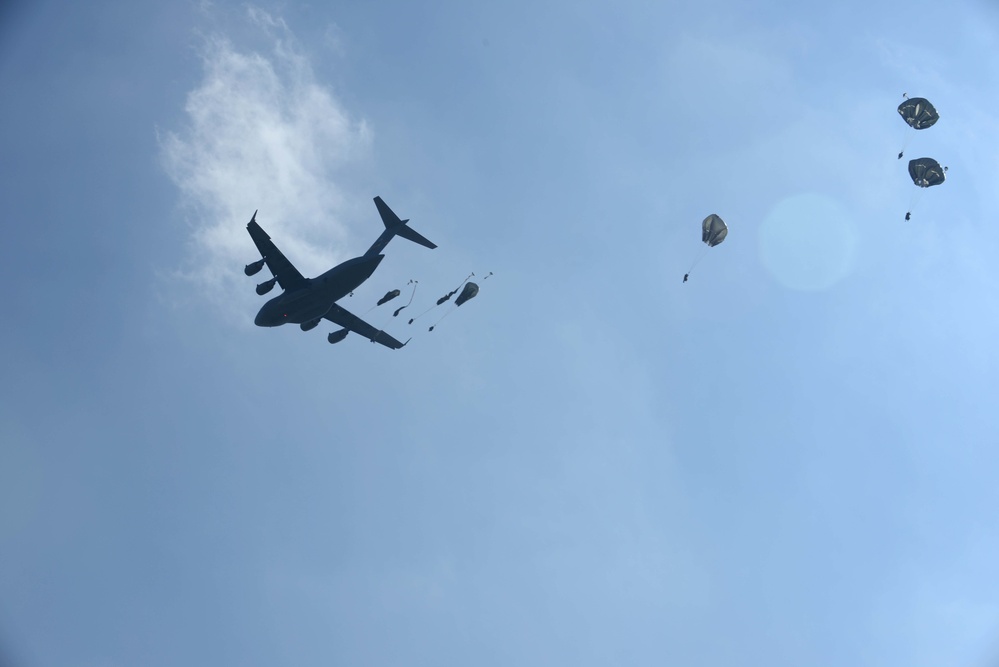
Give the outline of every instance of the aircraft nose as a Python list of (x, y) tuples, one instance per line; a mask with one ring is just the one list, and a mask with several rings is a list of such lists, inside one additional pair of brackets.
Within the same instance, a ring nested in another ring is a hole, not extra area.
[(273, 316), (269, 313), (265, 312), (267, 310), (264, 306), (258, 313), (255, 318), (254, 323), (256, 326), (263, 327), (271, 327), (276, 326)]

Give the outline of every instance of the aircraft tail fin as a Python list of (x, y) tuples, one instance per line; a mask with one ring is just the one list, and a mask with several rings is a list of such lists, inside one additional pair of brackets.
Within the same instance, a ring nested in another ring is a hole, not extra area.
[(369, 256), (379, 254), (393, 237), (397, 235), (428, 248), (433, 249), (437, 246), (407, 225), (408, 220), (401, 220), (384, 202), (380, 197), (375, 197), (374, 201), (384, 224), (385, 230), (364, 255)]

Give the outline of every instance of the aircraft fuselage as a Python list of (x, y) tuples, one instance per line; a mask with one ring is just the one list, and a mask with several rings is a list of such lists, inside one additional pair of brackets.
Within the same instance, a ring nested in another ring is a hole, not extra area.
[(320, 318), (328, 312), (335, 302), (353, 291), (372, 275), (385, 255), (376, 255), (359, 257), (346, 261), (315, 278), (308, 279), (305, 285), (292, 290), (286, 291), (264, 304), (255, 318), (255, 325), (263, 327), (274, 327), (289, 323), (303, 324)]

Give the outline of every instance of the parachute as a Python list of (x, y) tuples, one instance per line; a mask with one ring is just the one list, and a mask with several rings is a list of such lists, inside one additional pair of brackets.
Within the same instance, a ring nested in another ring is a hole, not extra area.
[[(935, 108), (927, 99), (920, 97), (909, 98), (904, 94), (905, 99), (896, 109), (907, 125), (916, 130), (926, 129), (934, 125), (939, 119), (939, 115)], [(905, 144), (902, 149), (898, 155), (898, 159), (903, 158)], [(908, 143), (908, 137), (904, 143)]]
[(939, 119), (939, 115), (932, 104), (927, 99), (920, 97), (908, 98), (897, 107), (898, 112), (905, 122), (911, 127), (916, 130), (926, 129), (934, 125)]
[(707, 247), (702, 249), (691, 265), (690, 268), (684, 276), (683, 283), (687, 282), (690, 273), (703, 257), (704, 253), (708, 247), (713, 247), (723, 242), (727, 236), (728, 230), (726, 223), (717, 214), (711, 214), (704, 219), (702, 223), (702, 241)]
[(941, 184), (945, 181), (945, 173), (948, 168), (942, 167), (935, 159), (923, 157), (918, 159), (910, 160), (908, 167), (909, 174), (914, 184), (921, 188), (925, 188)]
[(724, 221), (717, 214), (712, 214), (705, 218), (702, 224), (702, 242), (706, 243), (709, 247), (713, 247), (723, 242), (727, 235), (728, 229)]
[[(479, 288), (477, 284), (473, 282), (466, 282), (461, 292), (455, 301), (455, 308), (460, 306), (477, 295)], [(455, 309), (453, 309), (439, 319), (435, 324), (429, 327), (428, 331), (432, 332), (437, 325)]]
[[(915, 185), (923, 189), (942, 184), (946, 178), (947, 167), (943, 167), (934, 159), (925, 157), (916, 159), (910, 160), (908, 166), (909, 175)], [(922, 189), (914, 195), (908, 211), (905, 217), (906, 221), (910, 220), (913, 206)]]
[(431, 310), (441, 305), (451, 299), (451, 297), (455, 295), (469, 279), (475, 275), (473, 271), (462, 281), (457, 288), (447, 293), (438, 299), (435, 306), (432, 306), (418, 316), (410, 319), (408, 323), (411, 324), (416, 320), (420, 318)]
[(457, 298), (455, 302), (455, 307), (460, 306), (467, 301), (475, 297), (479, 291), (478, 284), (471, 282), (465, 283), (465, 285), (461, 293)]
[(385, 303), (399, 296), (402, 292), (398, 289), (395, 289), (388, 292), (377, 302), (377, 306), (383, 305)]

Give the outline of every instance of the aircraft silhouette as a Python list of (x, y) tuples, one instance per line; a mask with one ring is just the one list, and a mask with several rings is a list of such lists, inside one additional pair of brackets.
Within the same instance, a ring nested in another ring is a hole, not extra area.
[(315, 328), (324, 318), (343, 328), (328, 335), (329, 343), (341, 342), (351, 331), (393, 349), (399, 349), (405, 345), (383, 331), (377, 329), (337, 304), (338, 300), (351, 293), (373, 273), (384, 257), (381, 253), (390, 240), (397, 235), (431, 249), (438, 247), (408, 226), (408, 220), (402, 220), (377, 196), (374, 200), (386, 229), (363, 255), (346, 261), (315, 278), (305, 278), (282, 253), (256, 221), (256, 211), (246, 228), (263, 258), (245, 266), (244, 273), (249, 276), (255, 275), (266, 264), (273, 275), (271, 279), (257, 285), (256, 292), (261, 295), (268, 293), (276, 283), (285, 291), (262, 306), (254, 321), (257, 326), (274, 327), (289, 323), (299, 324), (303, 332)]

